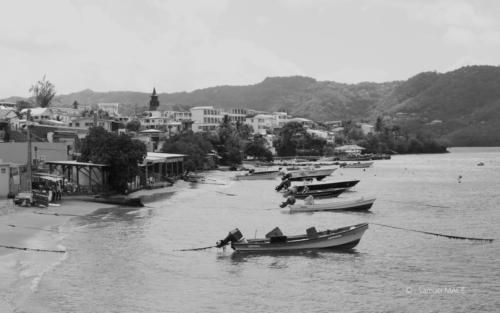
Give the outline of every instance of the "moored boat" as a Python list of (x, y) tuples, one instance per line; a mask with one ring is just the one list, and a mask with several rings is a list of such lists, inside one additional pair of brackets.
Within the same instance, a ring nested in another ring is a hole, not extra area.
[(230, 243), (232, 249), (238, 252), (271, 252), (294, 251), (308, 250), (329, 249), (352, 249), (359, 243), (364, 233), (369, 228), (367, 223), (359, 224), (336, 229), (317, 232), (314, 227), (307, 229), (306, 234), (293, 236), (284, 236), (278, 228), (267, 234), (266, 238), (258, 239), (245, 239), (238, 229), (232, 230), (225, 239), (221, 240), (217, 243), (217, 247), (224, 247)]
[(297, 192), (302, 192), (306, 186), (308, 190), (321, 190), (335, 188), (350, 188), (354, 186), (358, 183), (359, 183), (359, 180), (352, 180), (348, 181), (329, 182), (313, 184), (302, 185), (298, 185), (294, 186), (297, 190)]
[(327, 211), (368, 211), (372, 206), (376, 199), (372, 198), (366, 199), (360, 198), (360, 199), (344, 201), (329, 202), (327, 203), (297, 204), (289, 205), (290, 212), (304, 212)]
[(349, 189), (347, 188), (328, 188), (330, 189), (312, 190), (305, 191), (298, 193), (294, 194), (294, 197), (298, 199), (303, 199), (309, 196), (313, 196), (315, 198), (323, 198), (336, 197), (344, 192)]
[(249, 171), (248, 173), (240, 175), (237, 175), (233, 178), (236, 180), (255, 180), (270, 179), (274, 179), (278, 176), (279, 172), (278, 170), (273, 170), (275, 171), (253, 171), (255, 172)]
[(291, 181), (310, 180), (315, 179), (320, 180), (332, 174), (336, 169), (337, 168), (332, 168), (328, 169), (303, 169), (289, 172), (284, 176), (290, 179)]
[(340, 167), (347, 168), (368, 168), (372, 166), (374, 162), (358, 162), (354, 163), (349, 163), (342, 166)]

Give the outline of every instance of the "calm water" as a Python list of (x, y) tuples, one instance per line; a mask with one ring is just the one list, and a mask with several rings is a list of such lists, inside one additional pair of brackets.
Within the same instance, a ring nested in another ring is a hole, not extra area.
[[(65, 258), (45, 272), (17, 307), (16, 312), (332, 312), (497, 312), (500, 308), (500, 211), (500, 149), (453, 149), (452, 154), (395, 156), (392, 160), (377, 161), (371, 169), (339, 169), (329, 179), (361, 178), (354, 190), (343, 197), (377, 196), (371, 213), (342, 213), (288, 214), (276, 206), (284, 199), (272, 189), (279, 181), (229, 181), (234, 173), (214, 172), (208, 175), (210, 184), (194, 186), (170, 196), (158, 197), (139, 210), (122, 208), (100, 211), (87, 218), (75, 218), (63, 230), (73, 232), (60, 242), (70, 251)], [(450, 234), (499, 239), (491, 244), (448, 239), (371, 225), (353, 253), (314, 252), (273, 255), (235, 255), (229, 248), (225, 251), (213, 249), (191, 252), (174, 251), (178, 249), (208, 246), (225, 237), (229, 230), (238, 227), (248, 239), (262, 235), (278, 225), (285, 234), (304, 233), (306, 228), (314, 225), (318, 229), (338, 227), (362, 222), (372, 222)], [(475, 165), (481, 161), (486, 165), (481, 167)]]

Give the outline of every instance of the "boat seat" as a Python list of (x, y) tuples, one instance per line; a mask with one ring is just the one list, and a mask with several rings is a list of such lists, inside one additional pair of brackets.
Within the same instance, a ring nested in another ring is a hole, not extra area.
[(287, 241), (287, 236), (281, 235), (283, 236), (274, 236), (269, 238), (271, 244), (276, 243), (286, 243)]
[(316, 227), (311, 227), (306, 230), (307, 236), (308, 238), (313, 239), (318, 238), (318, 234), (315, 228)]

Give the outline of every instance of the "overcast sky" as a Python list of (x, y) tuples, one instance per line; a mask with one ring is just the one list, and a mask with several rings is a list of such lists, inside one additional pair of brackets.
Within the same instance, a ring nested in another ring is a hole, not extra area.
[(360, 0), (356, 1), (340, 0), (119, 0), (60, 0), (0, 0), (0, 98), (11, 96), (29, 96), (29, 86), (44, 75), (55, 84), (58, 93), (64, 94), (88, 88), (98, 91), (125, 90), (150, 92), (154, 85), (159, 92), (187, 91), (218, 85), (241, 85), (258, 83), (268, 76), (304, 75), (318, 79), (350, 83), (365, 81), (385, 81), (406, 79), (422, 71), (447, 71), (469, 64), (500, 65), (500, 0), (467, 1), (463, 0)]

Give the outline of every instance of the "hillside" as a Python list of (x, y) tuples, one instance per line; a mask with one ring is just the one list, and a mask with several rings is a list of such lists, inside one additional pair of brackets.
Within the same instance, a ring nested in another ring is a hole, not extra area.
[[(345, 84), (329, 81), (320, 81), (307, 77), (270, 77), (257, 84), (245, 86), (219, 86), (187, 92), (159, 94), (161, 109), (187, 109), (193, 106), (208, 105), (224, 108), (243, 108), (270, 111), (286, 111), (291, 114), (320, 121), (333, 120), (364, 120), (372, 122), (379, 116), (392, 117), (394, 123), (402, 124), (416, 131), (424, 131), (434, 136), (447, 140), (453, 145), (481, 146), (500, 145), (500, 67), (488, 66), (468, 66), (446, 73), (426, 72), (418, 74), (405, 81), (374, 83)], [(87, 89), (76, 93), (56, 96), (54, 106), (70, 106), (75, 100), (84, 105), (89, 105), (101, 102), (118, 102), (123, 104), (123, 112), (128, 114), (146, 109), (150, 92), (131, 92), (127, 91), (95, 92)]]

